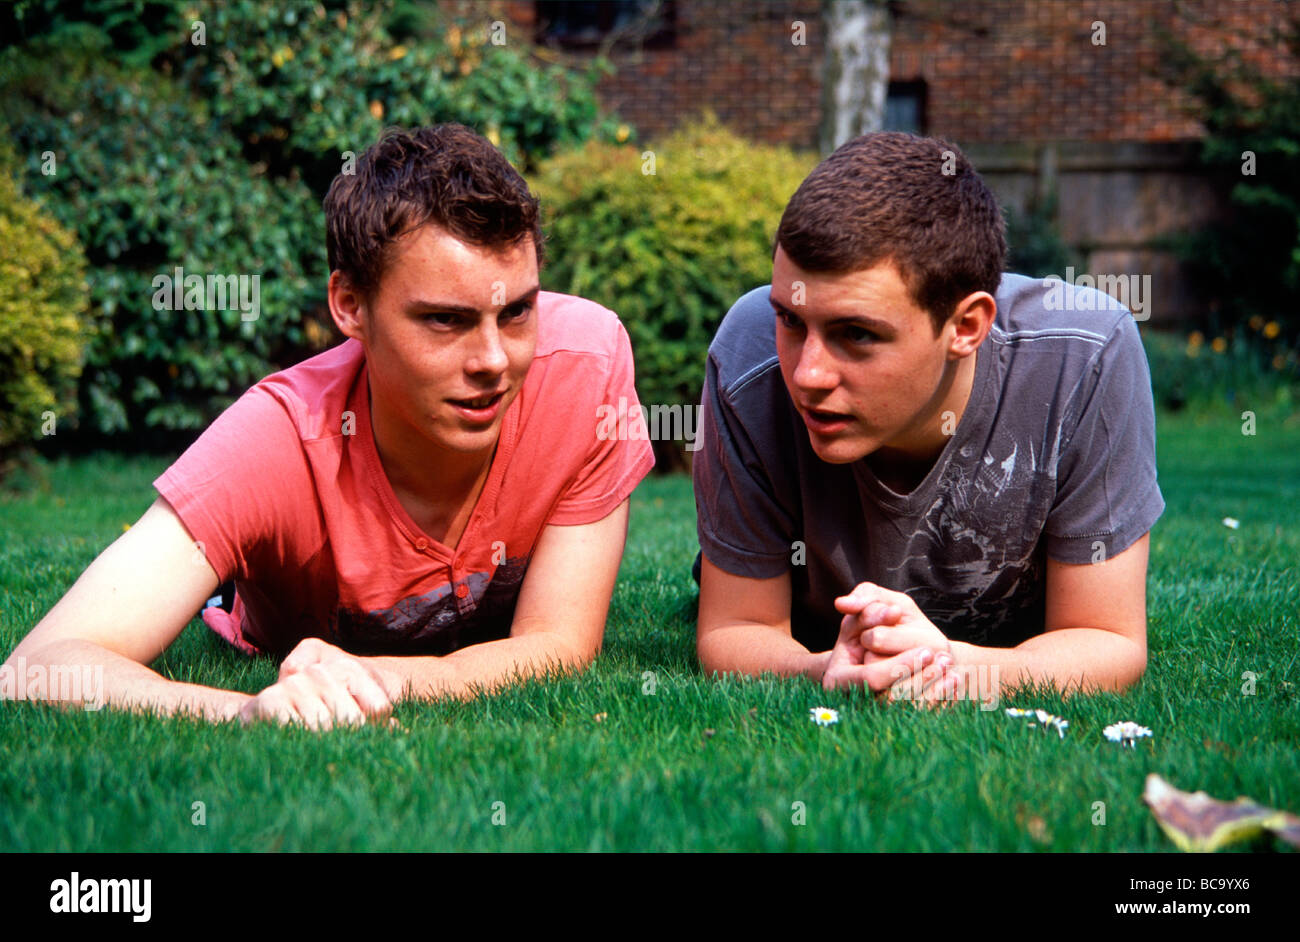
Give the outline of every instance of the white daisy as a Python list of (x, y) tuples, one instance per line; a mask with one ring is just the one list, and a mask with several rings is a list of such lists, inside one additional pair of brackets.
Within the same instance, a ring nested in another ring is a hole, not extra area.
[(1226, 527), (1233, 529), (1238, 529), (1240, 525), (1240, 521), (1234, 518), (1226, 517), (1222, 519), (1222, 524)]
[(1119, 742), (1123, 745), (1132, 747), (1137, 738), (1148, 737), (1153, 735), (1150, 729), (1129, 721), (1125, 721), (1107, 726), (1104, 730), (1104, 734), (1109, 741)]
[(820, 726), (828, 726), (837, 723), (839, 719), (838, 711), (825, 707), (815, 707), (810, 709), (810, 717), (813, 722)]
[(1050, 726), (1055, 728), (1058, 732), (1058, 736), (1063, 739), (1066, 728), (1068, 728), (1069, 722), (1060, 717), (1052, 714), (1040, 709), (1034, 711), (1034, 715), (1045, 731)]
[(1045, 732), (1048, 726), (1056, 729), (1060, 738), (1064, 737), (1065, 729), (1069, 727), (1069, 722), (1058, 716), (1051, 714), (1044, 710), (1036, 709), (1006, 708), (1005, 712), (1009, 717), (1029, 720), (1029, 726), (1040, 725)]

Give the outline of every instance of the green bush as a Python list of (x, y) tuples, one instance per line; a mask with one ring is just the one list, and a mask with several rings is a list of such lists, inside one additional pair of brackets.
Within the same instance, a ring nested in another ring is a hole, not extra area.
[[(80, 372), (85, 329), (83, 319), (89, 298), (85, 275), (85, 258), (74, 234), (34, 202), (23, 197), (8, 170), (0, 169), (0, 261), (0, 476), (23, 445), (43, 433), (57, 432), (59, 420), (68, 421), (75, 399), (76, 379)], [(12, 167), (17, 162), (0, 125), (0, 168)]]
[[(103, 36), (91, 31), (65, 31), (60, 37), (9, 50), (0, 59), (0, 103), (27, 168), (26, 184), (79, 236), (91, 265), (92, 313), (96, 327), (80, 389), (83, 414), (103, 434), (200, 428), (291, 351), (304, 347), (303, 312), (322, 303), (326, 269), (318, 203), (301, 181), (267, 179), (264, 170), (242, 160), (237, 143), (181, 87), (154, 72), (105, 65)], [(155, 276), (172, 275), (178, 266), (184, 273), (259, 276), (259, 316), (250, 322), (229, 302), (223, 310), (170, 310), (153, 305)], [(53, 174), (40, 173), (44, 153), (53, 153)]]
[[(613, 119), (600, 117), (594, 82), (602, 62), (583, 75), (537, 59), (523, 38), (500, 32), (501, 45), (491, 42), (491, 17), (459, 21), (427, 7), (423, 22), (402, 18), (407, 37), (394, 36), (387, 25), (395, 19), (394, 3), (347, 3), (330, 12), (324, 5), (241, 1), (199, 7), (206, 31), (206, 45), (184, 45), (176, 60), (176, 72), (198, 94), (212, 102), (214, 113), (242, 142), (250, 158), (267, 163), (273, 174), (298, 169), (320, 197), (324, 195), (347, 150), (359, 155), (389, 125), (412, 126), (451, 122), (466, 124), (489, 137), (523, 170), (556, 150), (577, 146), (599, 131), (609, 140), (615, 132)], [(178, 18), (183, 36), (191, 25), (187, 17)]]
[(1150, 368), (1154, 399), (1158, 407), (1170, 411), (1182, 410), (1201, 411), (1227, 406), (1234, 409), (1258, 411), (1275, 406), (1284, 410), (1293, 408), (1297, 398), (1300, 369), (1295, 352), (1287, 349), (1279, 323), (1254, 319), (1246, 326), (1208, 339), (1199, 330), (1183, 336), (1170, 333), (1142, 330), (1142, 337)]
[(814, 164), (815, 157), (746, 141), (707, 118), (646, 149), (589, 143), (584, 149), (545, 161), (533, 179), (548, 221), (548, 262), (542, 278), (548, 288), (589, 298), (616, 310), (629, 332), (636, 360), (638, 394), (644, 404), (696, 404), (700, 399), (707, 347), (725, 313), (740, 294), (770, 281), (772, 240), (786, 202)]
[[(152, 442), (156, 430), (200, 429), (250, 384), (332, 341), (324, 300), (327, 276), (320, 200), (350, 151), (354, 157), (379, 138), (384, 127), (456, 121), (477, 127), (521, 165), (602, 132), (612, 140), (619, 129), (598, 113), (593, 78), (535, 62), (528, 46), (514, 35), (502, 46), (491, 44), (487, 17), (458, 26), (435, 9), (383, 2), (265, 3), (242, 0), (219, 4), (150, 0), (27, 0), (9, 12), (23, 36), (0, 40), (0, 116), (12, 125), (29, 186), (82, 239), (91, 267), (93, 317), (98, 325), (81, 384), (82, 408), (96, 431)], [(236, 310), (155, 310), (153, 278), (179, 267), (187, 274), (260, 276), (261, 311), (257, 321), (243, 322)], [(57, 174), (40, 174), (41, 153), (55, 152)], [(194, 22), (202, 20), (204, 44), (195, 44)]]
[(1300, 337), (1300, 84), (1293, 77), (1300, 66), (1300, 9), (1287, 9), (1287, 23), (1275, 38), (1279, 52), (1285, 49), (1279, 78), (1268, 77), (1242, 53), (1243, 43), (1228, 37), (1211, 58), (1202, 58), (1186, 45), (1171, 40), (1166, 61), (1174, 82), (1184, 85), (1197, 104), (1196, 115), (1206, 126), (1200, 161), (1230, 207), (1227, 217), (1192, 235), (1172, 241), (1194, 274), (1211, 311), (1205, 326), (1214, 335), (1241, 328), (1253, 319), (1279, 323), (1282, 337), (1295, 350)]

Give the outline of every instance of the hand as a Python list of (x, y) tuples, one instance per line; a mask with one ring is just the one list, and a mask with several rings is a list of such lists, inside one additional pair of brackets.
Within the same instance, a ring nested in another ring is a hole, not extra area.
[(369, 721), (389, 718), (393, 703), (401, 694), (401, 679), (376, 667), (367, 659), (352, 655), (319, 639), (309, 638), (301, 642), (282, 663), (277, 682), (251, 699), (240, 711), (241, 721), (273, 720), (283, 723), (299, 723), (311, 729), (328, 729), (335, 725), (361, 725)]
[[(873, 692), (890, 700), (907, 699), (919, 705), (932, 706), (954, 702), (961, 685), (961, 674), (954, 670), (955, 659), (950, 641), (924, 614), (909, 596), (869, 583), (861, 583), (848, 595), (836, 599), (836, 609), (846, 614), (841, 626), (841, 641), (832, 653), (831, 665), (836, 664), (836, 655), (843, 644), (845, 655), (852, 657), (861, 649), (860, 663), (876, 683), (868, 683)], [(887, 672), (882, 680), (879, 673), (882, 668)]]

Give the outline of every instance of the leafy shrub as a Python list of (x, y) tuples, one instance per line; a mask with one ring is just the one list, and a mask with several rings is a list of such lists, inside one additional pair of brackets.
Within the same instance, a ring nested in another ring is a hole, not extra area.
[(1291, 6), (1278, 46), (1287, 50), (1281, 78), (1269, 78), (1242, 54), (1242, 44), (1229, 40), (1210, 59), (1202, 59), (1186, 45), (1170, 40), (1170, 53), (1166, 57), (1173, 80), (1185, 86), (1197, 103), (1197, 115), (1207, 128), (1201, 152), (1202, 164), (1227, 198), (1229, 217), (1175, 243), (1199, 281), (1199, 289), (1209, 300), (1211, 316), (1205, 325), (1214, 335), (1241, 328), (1253, 319), (1279, 323), (1282, 338), (1293, 346), (1300, 337), (1300, 84), (1292, 77), (1300, 66), (1300, 12)]
[[(297, 168), (319, 196), (323, 196), (347, 150), (359, 154), (388, 125), (410, 126), (462, 122), (489, 137), (522, 169), (557, 150), (574, 147), (600, 131), (609, 140), (615, 132), (613, 118), (600, 118), (594, 83), (602, 62), (583, 75), (536, 59), (521, 38), (500, 33), (501, 45), (491, 42), (491, 19), (456, 20), (429, 8), (424, 22), (410, 25), (409, 41), (399, 41), (387, 28), (395, 13), (392, 1), (369, 4), (350, 2), (331, 12), (324, 6), (240, 0), (201, 8), (208, 39), (205, 45), (185, 45), (176, 62), (177, 73), (200, 95), (213, 103), (214, 114), (239, 137), (251, 159), (266, 162), (274, 174)], [(182, 18), (182, 31), (191, 25)]]
[(543, 163), (533, 180), (548, 221), (548, 262), (542, 278), (551, 289), (587, 297), (617, 311), (627, 328), (636, 357), (638, 394), (644, 404), (696, 404), (700, 399), (707, 347), (728, 307), (744, 292), (770, 281), (772, 240), (786, 202), (814, 164), (815, 157), (746, 141), (720, 126), (714, 118), (707, 118), (674, 134), (647, 151), (595, 143)]
[(1292, 408), (1297, 399), (1300, 369), (1295, 352), (1287, 350), (1278, 322), (1253, 319), (1246, 327), (1207, 339), (1199, 330), (1186, 336), (1143, 330), (1142, 337), (1150, 368), (1154, 399), (1159, 408), (1176, 411), (1186, 408), (1196, 412), (1226, 406), (1235, 409), (1258, 411), (1273, 406), (1286, 410)]
[(88, 303), (84, 256), (73, 233), (59, 224), (48, 212), (22, 195), (7, 169), (17, 162), (0, 125), (0, 244), (5, 247), (0, 259), (0, 476), (24, 443), (47, 429), (45, 413), (52, 413), (56, 422), (67, 417), (75, 400), (76, 379), (80, 371), (84, 330), (83, 316)]
[[(318, 205), (301, 181), (269, 181), (263, 171), (241, 159), (238, 146), (184, 90), (155, 73), (103, 64), (103, 36), (85, 30), (64, 32), (58, 42), (46, 41), (7, 51), (0, 61), (0, 101), (28, 170), (27, 180), (65, 224), (77, 231), (92, 267), (92, 313), (96, 327), (81, 386), (82, 409), (99, 433), (202, 427), (248, 386), (272, 370), (283, 352), (304, 346), (303, 310), (322, 303), (326, 271)], [(260, 312), (250, 322), (229, 302), (224, 310), (156, 310), (154, 278), (173, 274), (179, 266), (185, 273), (260, 276)], [(43, 153), (54, 154), (54, 174), (40, 173)]]
[[(140, 442), (153, 440), (152, 430), (200, 429), (247, 386), (334, 340), (324, 304), (327, 275), (320, 201), (350, 150), (356, 157), (388, 126), (458, 121), (478, 128), (520, 165), (600, 132), (614, 138), (613, 119), (599, 117), (593, 78), (538, 64), (516, 36), (500, 47), (489, 42), (489, 20), (457, 26), (435, 9), (381, 2), (183, 4), (174, 0), (28, 0), (4, 14), (21, 22), (22, 42), (7, 35), (0, 42), (0, 116), (8, 118), (26, 165), (28, 183), (81, 238), (92, 268), (93, 316), (98, 325), (81, 386), (82, 408), (102, 434), (129, 432)], [(179, 268), (186, 274), (260, 276), (259, 319), (245, 323), (237, 310), (154, 310), (152, 279)], [(55, 151), (58, 169), (54, 176), (39, 174), (40, 153)], [(398, 19), (410, 46), (388, 32), (388, 18)], [(192, 24), (203, 21), (203, 45)]]

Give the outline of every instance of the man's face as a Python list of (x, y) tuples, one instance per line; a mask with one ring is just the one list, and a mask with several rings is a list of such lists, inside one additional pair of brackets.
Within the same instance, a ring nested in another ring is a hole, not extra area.
[(897, 269), (889, 262), (848, 274), (811, 273), (800, 268), (778, 246), (774, 260), (771, 300), (776, 312), (776, 346), (786, 387), (807, 428), (813, 450), (828, 463), (848, 463), (874, 453), (915, 461), (931, 458), (942, 448), (940, 409), (951, 386), (959, 357), (950, 355), (951, 323), (935, 338), (930, 315), (914, 303)]
[(398, 435), (420, 436), (439, 449), (466, 455), (490, 454), (497, 441), (505, 413), (520, 390), (534, 354), (537, 335), (536, 301), (540, 277), (532, 238), (506, 248), (489, 248), (464, 242), (437, 226), (427, 225), (402, 239), (362, 319), (374, 412)]

